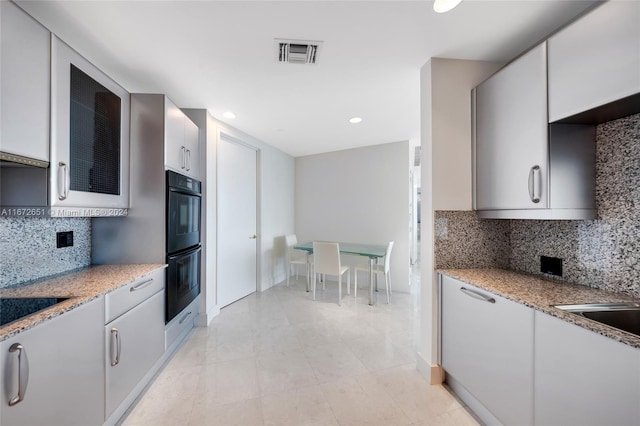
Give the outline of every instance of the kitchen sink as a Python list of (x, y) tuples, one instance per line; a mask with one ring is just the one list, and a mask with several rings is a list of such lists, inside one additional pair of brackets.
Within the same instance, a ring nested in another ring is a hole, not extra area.
[(556, 308), (579, 315), (592, 320), (635, 335), (640, 336), (640, 303), (613, 303), (609, 304), (593, 304), (571, 305), (555, 305)]

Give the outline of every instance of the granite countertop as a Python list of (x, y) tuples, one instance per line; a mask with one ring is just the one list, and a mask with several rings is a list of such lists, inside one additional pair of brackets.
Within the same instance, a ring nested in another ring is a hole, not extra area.
[(133, 264), (129, 265), (102, 265), (92, 266), (50, 278), (45, 278), (26, 285), (0, 289), (0, 298), (32, 298), (36, 297), (59, 298), (69, 298), (69, 299), (50, 307), (10, 323), (0, 326), (0, 342), (4, 340), (54, 317), (58, 316), (114, 290), (120, 287), (125, 286), (158, 269), (167, 267), (163, 264)]
[(580, 285), (556, 281), (513, 271), (498, 269), (444, 269), (437, 272), (483, 289), (505, 298), (525, 305), (534, 309), (559, 318), (636, 348), (640, 348), (640, 337), (554, 307), (553, 305), (570, 304), (632, 302), (640, 303), (640, 299), (625, 295)]

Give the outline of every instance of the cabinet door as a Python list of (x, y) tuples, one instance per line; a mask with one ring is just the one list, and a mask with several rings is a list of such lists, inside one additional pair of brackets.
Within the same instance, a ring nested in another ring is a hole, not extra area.
[(200, 179), (200, 160), (199, 145), (199, 129), (189, 118), (185, 116), (185, 144), (187, 148), (186, 171), (188, 175), (196, 179)]
[(183, 174), (186, 172), (187, 164), (187, 155), (186, 150), (188, 149), (185, 142), (185, 115), (169, 98), (165, 97), (165, 139), (164, 143), (165, 157), (165, 166), (170, 169)]
[(475, 111), (476, 117), (476, 161), (476, 206), (477, 210), (539, 209), (548, 207), (548, 162), (546, 54), (546, 44), (543, 43), (525, 54), (504, 68), (477, 87)]
[(0, 28), (0, 83), (1, 102), (0, 113), (0, 150), (7, 153), (49, 162), (50, 78), (50, 32), (12, 3), (8, 1), (1, 1), (0, 6), (1, 23)]
[(640, 3), (633, 1), (615, 1), (605, 3), (555, 35), (548, 40), (549, 94), (549, 121), (553, 122), (640, 92)]
[(535, 423), (542, 425), (635, 425), (640, 424), (640, 350), (631, 347), (546, 314), (535, 312)]
[[(104, 301), (100, 298), (19, 334), (3, 342), (0, 346), (2, 352), (3, 368), (2, 400), (1, 419), (0, 423), (4, 426), (19, 425), (84, 425), (101, 425), (104, 421), (104, 382), (102, 326), (104, 317)], [(18, 371), (22, 368), (27, 374), (28, 380), (23, 400), (12, 407), (8, 405), (8, 401), (18, 394)], [(20, 351), (8, 352), (14, 344), (21, 344), (28, 363), (21, 357), (22, 366), (18, 361)]]
[(129, 120), (130, 96), (125, 90), (54, 35), (52, 39), (52, 120), (53, 126), (50, 176), (51, 188), (51, 206), (125, 208), (129, 206)]
[(164, 291), (160, 291), (150, 298), (105, 326), (104, 331), (104, 339), (106, 351), (106, 417), (108, 418), (111, 414), (129, 394), (160, 357), (164, 352), (164, 333), (165, 329), (164, 316)]
[(534, 315), (532, 309), (442, 275), (441, 288), (442, 301), (441, 312), (441, 346), (442, 365), (448, 376), (450, 375), (478, 400), (501, 422), (506, 425), (528, 425), (533, 423), (533, 329)]

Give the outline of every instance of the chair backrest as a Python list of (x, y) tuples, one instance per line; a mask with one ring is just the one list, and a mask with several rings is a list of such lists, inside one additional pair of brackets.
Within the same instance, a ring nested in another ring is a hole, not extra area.
[(392, 250), (394, 243), (394, 241), (390, 241), (388, 244), (386, 253), (385, 258), (385, 262), (384, 267), (385, 273), (389, 272), (390, 268), (390, 258)]
[(314, 269), (315, 273), (334, 275), (339, 275), (341, 267), (340, 259), (339, 244), (330, 242), (319, 242), (313, 241)]
[(288, 259), (292, 259), (294, 252), (293, 245), (294, 247), (297, 243), (297, 236), (294, 234), (290, 234), (285, 236), (286, 249), (287, 257)]

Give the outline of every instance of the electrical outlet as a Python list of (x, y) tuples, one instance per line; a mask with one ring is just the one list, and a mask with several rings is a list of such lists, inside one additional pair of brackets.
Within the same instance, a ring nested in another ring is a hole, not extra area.
[(57, 238), (57, 248), (72, 247), (73, 245), (73, 231), (68, 231), (64, 232), (57, 232), (56, 236)]
[(544, 256), (540, 256), (540, 271), (543, 273), (562, 277), (563, 273), (563, 259), (559, 258)]

